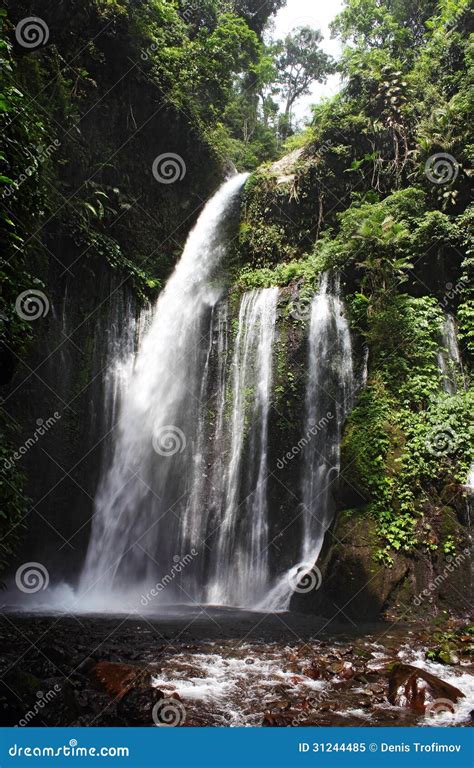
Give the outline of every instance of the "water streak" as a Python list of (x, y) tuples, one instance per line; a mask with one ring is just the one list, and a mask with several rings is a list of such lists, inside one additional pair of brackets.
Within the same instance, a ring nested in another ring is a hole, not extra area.
[(267, 485), (268, 465), (268, 423), (273, 375), (273, 354), (278, 288), (250, 292), (244, 295), (240, 306), (239, 321), (233, 360), (232, 414), (230, 424), (231, 442), (225, 493), (225, 509), (219, 524), (213, 567), (214, 574), (208, 597), (210, 603), (251, 606), (267, 592), (269, 578), (267, 549), (268, 535)]

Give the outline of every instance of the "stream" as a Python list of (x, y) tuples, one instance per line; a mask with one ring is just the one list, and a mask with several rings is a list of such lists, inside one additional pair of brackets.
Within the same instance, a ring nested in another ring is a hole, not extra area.
[[(295, 614), (262, 614), (218, 608), (169, 607), (157, 617), (83, 615), (79, 616), (5, 613), (0, 624), (0, 642), (4, 651), (2, 665), (3, 690), (2, 725), (153, 725), (153, 708), (161, 697), (179, 709), (179, 726), (348, 726), (467, 725), (471, 723), (474, 695), (473, 661), (467, 650), (452, 666), (426, 660), (425, 653), (432, 643), (433, 628), (421, 625), (385, 624), (359, 626), (330, 624), (323, 619)], [(395, 661), (413, 665), (458, 688), (465, 696), (447, 711), (419, 712), (405, 705), (395, 706), (389, 701), (387, 668)]]

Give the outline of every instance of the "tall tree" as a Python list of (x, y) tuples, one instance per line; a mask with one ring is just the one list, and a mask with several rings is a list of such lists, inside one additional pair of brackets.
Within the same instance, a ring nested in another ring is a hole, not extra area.
[(281, 45), (281, 51), (277, 58), (278, 80), (285, 105), (283, 123), (286, 127), (283, 132), (290, 132), (293, 106), (299, 98), (310, 93), (311, 87), (315, 82), (324, 82), (328, 74), (335, 70), (332, 59), (319, 47), (323, 38), (320, 31), (307, 27), (300, 27), (293, 33), (287, 36)]

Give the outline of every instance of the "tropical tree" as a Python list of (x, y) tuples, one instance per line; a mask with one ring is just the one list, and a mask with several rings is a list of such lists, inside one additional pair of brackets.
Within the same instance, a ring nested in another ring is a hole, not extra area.
[(310, 93), (312, 85), (316, 82), (324, 82), (328, 74), (334, 70), (333, 60), (321, 49), (320, 44), (323, 38), (320, 31), (307, 27), (300, 27), (293, 33), (287, 36), (280, 46), (280, 52), (276, 60), (278, 72), (278, 82), (284, 102), (284, 117), (282, 122), (284, 132), (291, 132), (291, 124), (292, 112), (295, 102), (301, 97)]

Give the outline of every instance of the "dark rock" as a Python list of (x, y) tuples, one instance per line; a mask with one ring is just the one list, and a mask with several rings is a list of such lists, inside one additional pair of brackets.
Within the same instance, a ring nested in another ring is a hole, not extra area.
[(153, 717), (153, 708), (164, 696), (163, 692), (157, 688), (147, 687), (134, 687), (127, 691), (118, 703), (117, 708), (118, 715), (133, 724), (148, 725), (152, 726), (154, 724)]

